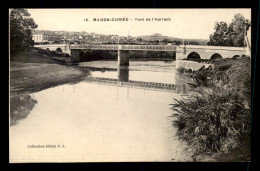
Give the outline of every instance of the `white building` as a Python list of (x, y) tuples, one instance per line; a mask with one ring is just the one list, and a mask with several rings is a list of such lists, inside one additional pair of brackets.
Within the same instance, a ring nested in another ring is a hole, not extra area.
[(32, 37), (32, 41), (33, 39), (35, 43), (41, 43), (49, 41), (47, 40), (45, 35), (40, 33), (36, 34), (33, 34)]
[(33, 34), (32, 40), (34, 40), (34, 42), (38, 43), (43, 42), (43, 34)]

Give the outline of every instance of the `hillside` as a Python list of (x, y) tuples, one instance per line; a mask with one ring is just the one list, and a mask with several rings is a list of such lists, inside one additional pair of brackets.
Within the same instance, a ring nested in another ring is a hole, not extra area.
[[(156, 34), (148, 35), (137, 36), (135, 37), (136, 39), (140, 38), (144, 41), (154, 41), (158, 40), (163, 41), (161, 40), (167, 39), (171, 41), (178, 41), (183, 42), (183, 39), (174, 37), (165, 36), (159, 33), (154, 33)], [(95, 35), (106, 36), (103, 34), (95, 34), (93, 31), (92, 33), (82, 32), (64, 31), (59, 31), (41, 30), (37, 30), (36, 33), (42, 33), (49, 34), (62, 35), (66, 34), (67, 36), (80, 35), (87, 35), (91, 34)], [(200, 45), (207, 45), (208, 39), (184, 39), (185, 43), (185, 44)]]
[[(142, 40), (149, 41), (153, 41), (167, 39), (171, 41), (179, 41), (183, 42), (183, 39), (174, 37), (164, 36), (158, 33), (154, 33), (156, 34), (149, 35), (137, 36), (137, 38), (141, 38)], [(185, 43), (187, 43), (197, 45), (207, 45), (208, 39), (184, 39)]]

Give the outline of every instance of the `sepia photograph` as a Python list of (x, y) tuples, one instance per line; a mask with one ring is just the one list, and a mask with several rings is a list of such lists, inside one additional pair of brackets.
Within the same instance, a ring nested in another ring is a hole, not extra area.
[(124, 162), (251, 162), (251, 8), (211, 8), (207, 9), (191, 8), (138, 9), (72, 8), (35, 9), (29, 8), (9, 8), (9, 163), (33, 163)]

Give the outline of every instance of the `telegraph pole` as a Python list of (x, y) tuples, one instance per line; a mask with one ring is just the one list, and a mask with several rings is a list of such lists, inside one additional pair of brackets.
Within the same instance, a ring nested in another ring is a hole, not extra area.
[(184, 39), (183, 39), (184, 51), (183, 53), (186, 54), (186, 47)]
[(244, 26), (244, 47), (246, 47), (246, 26)]
[(128, 31), (128, 45), (129, 43), (129, 29)]
[[(120, 61), (120, 57), (119, 59), (120, 54), (119, 45), (119, 34), (118, 37), (118, 67), (119, 67)], [(118, 68), (118, 69), (119, 69), (119, 68)]]

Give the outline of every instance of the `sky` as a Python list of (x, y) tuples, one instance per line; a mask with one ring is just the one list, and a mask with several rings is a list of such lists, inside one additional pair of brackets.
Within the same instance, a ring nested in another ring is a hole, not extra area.
[[(179, 38), (200, 39), (209, 39), (209, 35), (213, 33), (215, 22), (223, 21), (229, 24), (237, 13), (241, 13), (245, 18), (251, 20), (251, 9), (244, 8), (242, 9), (27, 9), (38, 26), (37, 30), (70, 31), (79, 31), (94, 32), (100, 34), (110, 34), (124, 36), (130, 35), (133, 36), (149, 35), (157, 33), (167, 36)], [(93, 21), (93, 18), (124, 18), (128, 18), (128, 21)], [(168, 21), (146, 21), (147, 17), (148, 18), (168, 18)], [(138, 21), (135, 19), (142, 19), (142, 17), (145, 21)], [(88, 21), (84, 21), (84, 19), (88, 19)]]

